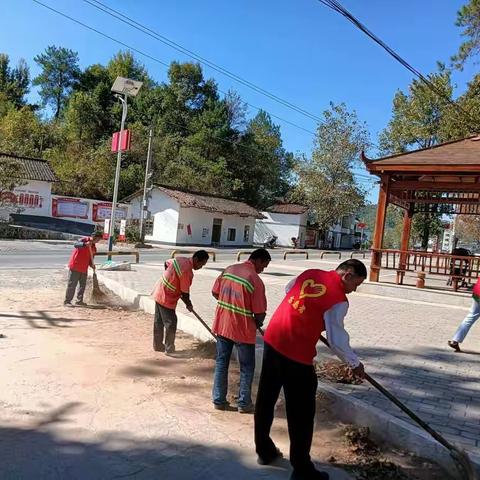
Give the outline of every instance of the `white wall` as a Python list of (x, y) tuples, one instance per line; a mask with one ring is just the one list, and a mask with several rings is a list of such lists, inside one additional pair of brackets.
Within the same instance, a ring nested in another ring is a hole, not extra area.
[[(27, 184), (16, 187), (13, 189), (13, 193), (17, 196), (17, 207), (20, 209), (18, 213), (27, 215), (50, 216), (51, 194), (51, 183), (49, 182), (30, 180)], [(19, 202), (21, 198), (23, 199), (28, 198), (28, 202), (27, 204)], [(31, 205), (30, 200), (33, 196), (34, 205)]]
[[(255, 226), (255, 219), (252, 217), (242, 217), (235, 215), (227, 215), (194, 208), (185, 208), (181, 207), (179, 215), (178, 226), (177, 243), (184, 244), (210, 245), (212, 240), (213, 219), (221, 219), (222, 223), (220, 245), (225, 246), (247, 246), (252, 245)], [(235, 241), (228, 241), (228, 229), (232, 228), (236, 230)], [(244, 229), (248, 224), (250, 231), (248, 240), (244, 241)], [(190, 225), (191, 235), (188, 234), (188, 225)]]
[(304, 247), (307, 219), (307, 214), (282, 214), (267, 212), (261, 212), (267, 218), (263, 219), (257, 219), (255, 229), (255, 243), (263, 244), (269, 236), (273, 235), (277, 236), (277, 244), (281, 246), (292, 246), (291, 238), (293, 237), (301, 239), (300, 248)]

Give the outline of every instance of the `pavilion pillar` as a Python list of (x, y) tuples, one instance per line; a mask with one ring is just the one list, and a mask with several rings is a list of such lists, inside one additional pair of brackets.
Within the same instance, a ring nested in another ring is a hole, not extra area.
[(404, 213), (402, 231), (400, 249), (402, 253), (400, 255), (399, 267), (397, 273), (397, 284), (402, 284), (407, 264), (408, 254), (406, 253), (408, 250), (411, 231), (412, 221), (414, 210), (413, 206), (414, 205), (410, 204), (408, 209)]
[(375, 230), (372, 245), (372, 257), (370, 269), (370, 281), (378, 283), (381, 266), (381, 252), (377, 251), (382, 248), (383, 242), (386, 216), (389, 194), (389, 189), (390, 179), (389, 175), (382, 175), (381, 178), (378, 201), (376, 216)]

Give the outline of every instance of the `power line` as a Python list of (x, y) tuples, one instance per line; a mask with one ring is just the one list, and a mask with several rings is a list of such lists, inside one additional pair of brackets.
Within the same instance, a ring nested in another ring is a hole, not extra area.
[(476, 130), (478, 127), (478, 121), (473, 118), (470, 113), (465, 110), (456, 102), (451, 99), (426, 77), (419, 71), (412, 66), (396, 52), (363, 24), (351, 13), (336, 0), (317, 0), (321, 3), (343, 16), (355, 26), (363, 32), (382, 48), (398, 62), (423, 82), (429, 88), (441, 98), (455, 108), (471, 122), (471, 126)]
[[(110, 40), (123, 46), (124, 47), (168, 68), (170, 65), (155, 57), (147, 53), (129, 45), (111, 36), (64, 13), (50, 6), (45, 4), (38, 0), (31, 0), (35, 3), (65, 18)], [(314, 131), (305, 128), (295, 123), (285, 119), (277, 115), (273, 114), (262, 108), (247, 102), (243, 102), (248, 106), (259, 111), (264, 111), (274, 118), (282, 122), (313, 135), (315, 135)], [(227, 93), (218, 88), (218, 91), (226, 96)]]
[(194, 59), (216, 71), (257, 92), (292, 110), (318, 122), (323, 121), (320, 117), (282, 98), (238, 75), (177, 43), (170, 39), (147, 27), (143, 24), (97, 0), (83, 0), (84, 2), (122, 22), (136, 29), (162, 43)]

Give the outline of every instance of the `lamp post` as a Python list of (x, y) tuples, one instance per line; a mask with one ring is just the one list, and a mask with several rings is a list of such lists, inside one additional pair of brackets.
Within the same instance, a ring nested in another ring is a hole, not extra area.
[(119, 137), (119, 143), (117, 155), (117, 160), (111, 212), (111, 218), (109, 228), (109, 234), (108, 251), (111, 252), (113, 248), (113, 240), (115, 223), (116, 203), (117, 203), (119, 179), (121, 166), (124, 128), (128, 110), (128, 105), (127, 101), (128, 97), (135, 97), (138, 93), (143, 83), (141, 82), (121, 77), (117, 77), (111, 89), (122, 103), (122, 110), (121, 127)]

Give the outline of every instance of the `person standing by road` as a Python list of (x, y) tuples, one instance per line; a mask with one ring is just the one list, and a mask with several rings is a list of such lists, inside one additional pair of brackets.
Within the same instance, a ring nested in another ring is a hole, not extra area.
[(479, 319), (480, 315), (480, 280), (478, 280), (474, 286), (472, 294), (472, 303), (470, 311), (459, 326), (456, 331), (452, 340), (448, 341), (448, 345), (452, 348), (457, 352), (461, 352), (460, 345), (464, 340), (473, 324)]
[(91, 237), (83, 237), (74, 244), (74, 249), (71, 255), (68, 265), (69, 270), (67, 287), (63, 306), (72, 307), (72, 302), (78, 284), (77, 298), (76, 305), (81, 306), (85, 306), (84, 297), (88, 274), (89, 265), (95, 271), (94, 257), (96, 253), (96, 245), (102, 238), (102, 232), (94, 231)]
[(178, 257), (168, 260), (165, 264), (165, 271), (160, 280), (155, 287), (152, 295), (156, 303), (155, 308), (155, 312), (153, 334), (153, 347), (155, 351), (164, 352), (168, 354), (175, 352), (175, 340), (177, 325), (176, 307), (180, 297), (185, 304), (188, 311), (193, 311), (193, 306), (189, 296), (190, 289), (193, 279), (193, 271), (201, 269), (207, 263), (209, 256), (205, 250), (200, 250), (194, 253), (192, 257)]
[(224, 271), (217, 279), (212, 290), (212, 295), (218, 300), (212, 331), (217, 335), (216, 352), (216, 359), (212, 397), (215, 409), (222, 410), (229, 408), (229, 404), (226, 399), (228, 386), (228, 373), (230, 360), (234, 344), (237, 349), (240, 366), (240, 384), (238, 402), (238, 412), (243, 413), (253, 413), (254, 407), (251, 397), (251, 388), (254, 376), (255, 358), (256, 329), (262, 326), (266, 315), (267, 305), (264, 285), (259, 275), (269, 264), (271, 257), (267, 250), (262, 248), (253, 251), (246, 262), (229, 266)]
[(306, 270), (287, 285), (285, 298), (274, 313), (267, 327), (264, 338), (264, 356), (255, 409), (255, 441), (258, 463), (263, 465), (270, 464), (282, 455), (270, 437), (270, 430), (273, 422), (275, 405), (282, 387), (284, 391), (290, 444), (290, 459), (293, 469), (291, 480), (328, 480), (329, 475), (316, 469), (310, 457), (310, 452), (313, 434), (317, 383), (313, 360), (316, 355), (316, 345), (325, 329), (332, 351), (352, 368), (353, 374), (361, 378), (364, 376), (364, 367), (350, 347), (348, 334), (344, 328), (344, 319), (348, 310), (347, 294), (354, 292), (367, 276), (366, 265), (355, 259), (341, 263), (335, 271), (325, 271), (317, 269)]

